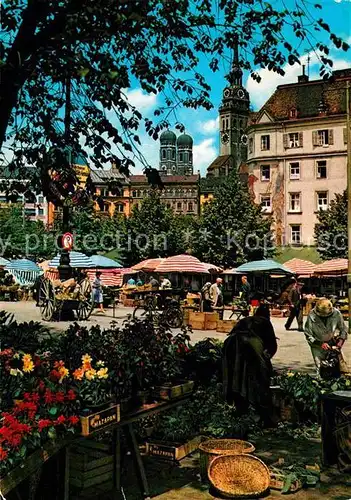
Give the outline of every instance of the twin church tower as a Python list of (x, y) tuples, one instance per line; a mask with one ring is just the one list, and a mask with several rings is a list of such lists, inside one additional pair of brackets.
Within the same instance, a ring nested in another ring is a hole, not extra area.
[[(239, 168), (242, 163), (246, 162), (248, 140), (246, 132), (250, 110), (250, 104), (249, 95), (242, 83), (243, 73), (239, 64), (238, 48), (236, 44), (234, 51), (234, 56), (230, 72), (227, 76), (228, 84), (223, 91), (222, 100), (219, 110), (219, 155), (208, 168), (208, 176), (217, 176), (228, 175), (231, 168)], [(167, 130), (160, 135), (160, 154), (159, 171), (165, 175), (193, 175), (193, 139), (187, 134), (183, 134), (177, 137), (174, 132)]]

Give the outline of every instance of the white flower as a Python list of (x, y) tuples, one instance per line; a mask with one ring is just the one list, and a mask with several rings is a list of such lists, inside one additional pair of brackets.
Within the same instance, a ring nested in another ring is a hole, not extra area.
[(99, 367), (103, 367), (105, 364), (105, 362), (101, 360), (97, 361), (96, 365)]

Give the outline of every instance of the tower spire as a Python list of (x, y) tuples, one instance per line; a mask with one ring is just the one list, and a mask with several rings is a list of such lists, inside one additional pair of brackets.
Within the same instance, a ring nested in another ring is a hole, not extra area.
[(239, 62), (238, 40), (237, 36), (235, 36), (235, 40), (233, 50), (233, 59), (231, 67), (231, 70), (227, 78), (231, 85), (235, 85), (242, 86), (242, 79), (243, 73), (240, 67)]

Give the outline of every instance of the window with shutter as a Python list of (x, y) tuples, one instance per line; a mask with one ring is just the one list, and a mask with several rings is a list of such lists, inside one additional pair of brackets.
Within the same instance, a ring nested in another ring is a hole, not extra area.
[(319, 144), (318, 139), (318, 135), (317, 131), (313, 131), (312, 134), (312, 138), (313, 146), (318, 146)]
[(299, 132), (299, 147), (303, 147), (303, 133), (301, 132)]
[(334, 130), (330, 129), (328, 131), (328, 143), (329, 145), (333, 145), (334, 143), (334, 138), (333, 131)]
[(288, 135), (289, 134), (283, 134), (283, 146), (285, 149), (289, 148)]

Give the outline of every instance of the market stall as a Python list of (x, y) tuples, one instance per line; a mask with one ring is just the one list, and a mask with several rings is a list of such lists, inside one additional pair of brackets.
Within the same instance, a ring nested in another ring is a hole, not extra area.
[[(31, 291), (36, 281), (43, 273), (42, 269), (33, 262), (24, 258), (10, 261), (4, 268), (4, 271), (8, 273), (8, 283), (5, 283), (1, 286), (0, 291), (4, 296), (9, 295), (11, 300), (16, 300), (27, 299), (31, 296)], [(12, 280), (9, 280), (9, 276)]]

